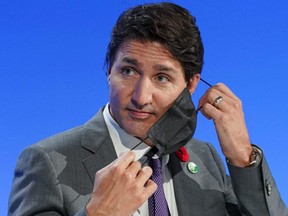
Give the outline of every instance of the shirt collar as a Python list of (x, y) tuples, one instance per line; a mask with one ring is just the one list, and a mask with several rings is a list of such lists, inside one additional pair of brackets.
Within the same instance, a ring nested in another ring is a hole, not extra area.
[[(129, 135), (126, 131), (122, 129), (119, 125), (113, 118), (110, 113), (109, 108), (109, 103), (107, 103), (104, 109), (103, 113), (104, 119), (108, 129), (111, 138), (117, 155), (118, 157), (125, 152), (129, 151), (133, 148), (138, 144), (139, 144), (136, 148), (131, 151), (135, 152), (136, 156), (135, 160), (138, 160), (144, 155), (152, 148), (146, 144), (139, 139), (133, 136)], [(169, 160), (169, 155), (164, 155), (162, 161), (163, 165), (167, 164)]]
[(118, 124), (112, 117), (109, 110), (109, 103), (107, 103), (103, 112), (104, 119), (106, 124), (115, 149), (118, 157), (123, 153), (128, 151), (135, 147), (138, 143), (139, 144), (136, 148), (132, 150), (136, 154), (136, 158), (135, 161), (139, 159), (149, 151), (151, 147), (146, 144), (143, 141), (141, 144), (141, 140), (135, 137), (130, 135), (119, 126)]

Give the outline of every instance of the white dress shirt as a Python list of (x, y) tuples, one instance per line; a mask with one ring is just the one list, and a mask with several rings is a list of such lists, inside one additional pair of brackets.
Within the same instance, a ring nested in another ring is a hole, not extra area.
[[(142, 143), (136, 147), (133, 151), (136, 155), (136, 160), (138, 160), (149, 151), (151, 147), (144, 143), (139, 139), (128, 134), (122, 129), (112, 117), (109, 111), (109, 102), (104, 109), (103, 114), (105, 121), (117, 155), (119, 157), (123, 153), (127, 152), (138, 144)], [(163, 156), (162, 165), (163, 176), (164, 184), (163, 184), (165, 196), (166, 198), (170, 213), (169, 215), (178, 216), (177, 206), (174, 193), (173, 180), (172, 182), (171, 174), (167, 166), (166, 166), (169, 160), (169, 155), (165, 155), (167, 156)], [(149, 216), (148, 204), (148, 200), (143, 203), (143, 204), (132, 216)]]

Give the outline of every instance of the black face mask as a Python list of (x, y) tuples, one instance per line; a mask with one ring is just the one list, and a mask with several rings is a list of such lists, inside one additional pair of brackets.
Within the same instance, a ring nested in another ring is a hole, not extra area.
[(173, 104), (155, 124), (151, 127), (147, 133), (148, 138), (149, 138), (159, 151), (160, 154), (163, 155), (171, 153), (176, 151), (180, 148), (184, 146), (193, 136), (196, 128), (197, 116), (197, 112), (192, 101), (190, 93), (187, 87), (182, 92), (176, 99)]

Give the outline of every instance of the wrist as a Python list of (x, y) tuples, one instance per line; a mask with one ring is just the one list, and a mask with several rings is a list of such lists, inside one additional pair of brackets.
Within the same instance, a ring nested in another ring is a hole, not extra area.
[(89, 201), (85, 207), (86, 209), (86, 215), (89, 216), (96, 216), (94, 215), (100, 216), (102, 216), (109, 215), (107, 214), (103, 212), (102, 213), (100, 209), (95, 207), (95, 204), (92, 203), (91, 200)]
[(248, 167), (253, 167), (257, 166), (260, 162), (262, 158), (262, 151), (257, 147), (253, 145), (252, 146), (252, 150), (253, 148), (250, 158), (250, 162)]
[(253, 167), (260, 163), (258, 162), (261, 161), (262, 155), (262, 153), (260, 149), (253, 145), (250, 145), (250, 148), (246, 151), (243, 153), (242, 153), (240, 157), (236, 158), (226, 158), (226, 162), (234, 166), (240, 167), (242, 168), (249, 167)]

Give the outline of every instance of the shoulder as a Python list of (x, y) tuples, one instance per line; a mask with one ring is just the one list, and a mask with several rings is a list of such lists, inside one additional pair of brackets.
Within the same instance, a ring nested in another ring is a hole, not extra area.
[(192, 138), (185, 146), (188, 150), (189, 149), (195, 153), (202, 154), (204, 153), (205, 155), (210, 154), (218, 154), (216, 150), (211, 143), (199, 140), (199, 139)]
[(89, 154), (83, 145), (88, 144), (101, 143), (102, 140), (105, 140), (108, 135), (105, 128), (106, 127), (101, 110), (101, 108), (94, 117), (84, 124), (59, 133), (44, 139), (25, 148), (22, 152), (19, 157), (20, 160), (31, 160), (33, 156), (36, 161), (36, 158), (40, 158), (43, 160), (50, 158), (59, 158), (61, 155), (61, 159), (69, 157), (84, 157)]
[(27, 147), (23, 150), (19, 156), (18, 161), (18, 165), (31, 167), (38, 166), (43, 166), (40, 164), (45, 163), (51, 164), (56, 163), (61, 163), (61, 161), (65, 161), (69, 155), (76, 155), (79, 150), (81, 146), (81, 137), (87, 132), (83, 126), (79, 126), (52, 136), (51, 136), (40, 141)]
[(75, 148), (80, 147), (82, 143), (91, 138), (100, 137), (99, 134), (101, 134), (101, 136), (105, 136), (105, 131), (106, 125), (102, 114), (102, 110), (100, 109), (93, 117), (84, 124), (67, 130), (51, 136), (40, 141), (28, 147), (28, 149), (41, 149), (46, 152), (55, 151), (68, 148)]

